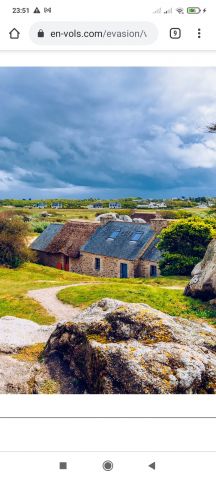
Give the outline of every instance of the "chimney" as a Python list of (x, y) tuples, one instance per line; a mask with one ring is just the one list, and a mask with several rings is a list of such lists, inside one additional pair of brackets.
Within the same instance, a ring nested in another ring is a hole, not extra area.
[(162, 217), (158, 215), (154, 218), (150, 220), (150, 223), (152, 227), (157, 234), (161, 232), (165, 227), (166, 229), (168, 225), (168, 221), (167, 220), (162, 218)]

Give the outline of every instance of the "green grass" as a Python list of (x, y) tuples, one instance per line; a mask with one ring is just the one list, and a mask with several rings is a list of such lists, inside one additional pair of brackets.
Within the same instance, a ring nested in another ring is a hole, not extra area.
[[(143, 279), (141, 279), (141, 282), (150, 285), (155, 286), (174, 287), (184, 288), (186, 286), (190, 279), (191, 278), (187, 277), (181, 276), (183, 277), (177, 276), (164, 277), (160, 276), (162, 277), (155, 277)], [(138, 280), (140, 279), (136, 279), (136, 281)]]
[[(121, 280), (117, 279), (98, 278), (75, 274), (62, 271), (52, 268), (33, 264), (27, 264), (15, 270), (4, 268), (0, 268), (0, 317), (10, 315), (32, 320), (39, 324), (52, 324), (55, 320), (40, 304), (27, 296), (28, 291), (34, 289), (39, 289), (61, 285), (67, 287), (58, 294), (59, 298), (64, 302), (83, 308), (105, 297), (109, 297), (134, 303), (138, 302), (146, 303), (155, 308), (175, 316), (181, 316), (192, 319), (207, 319), (212, 323), (216, 323), (216, 310), (206, 303), (183, 296), (183, 287), (188, 283), (188, 278), (184, 277), (163, 277), (147, 279), (142, 278)], [(68, 288), (68, 284), (78, 284), (80, 283), (90, 283), (90, 285)], [(179, 290), (172, 290), (173, 287), (179, 287)]]
[(13, 270), (1, 267), (0, 270), (0, 317), (8, 315), (15, 316), (32, 320), (39, 324), (52, 324), (56, 319), (47, 313), (39, 303), (27, 297), (28, 290), (35, 289), (39, 289), (53, 286), (73, 284), (79, 282), (87, 282), (92, 280), (91, 277), (83, 276), (58, 270), (53, 268), (45, 267), (34, 264), (27, 264), (17, 269)]
[[(152, 286), (146, 286), (147, 279), (140, 282), (127, 280), (122, 282), (114, 282), (111, 280), (107, 280), (107, 284), (83, 286), (65, 289), (60, 292), (58, 296), (63, 302), (71, 304), (75, 306), (83, 308), (103, 298), (108, 297), (128, 302), (137, 303), (146, 303), (152, 307), (172, 315), (192, 319), (207, 319), (212, 323), (216, 323), (216, 310), (208, 304), (183, 295), (183, 290), (171, 290), (157, 285), (158, 279), (152, 280)], [(169, 284), (169, 277), (159, 279), (161, 283)], [(185, 284), (185, 279), (179, 279), (179, 283)], [(173, 286), (174, 279), (170, 278), (170, 286)]]

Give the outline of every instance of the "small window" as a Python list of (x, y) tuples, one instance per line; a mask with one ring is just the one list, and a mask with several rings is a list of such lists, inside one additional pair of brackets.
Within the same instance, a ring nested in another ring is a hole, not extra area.
[(113, 241), (116, 237), (117, 239), (118, 234), (119, 236), (120, 230), (116, 231), (114, 231), (109, 235), (108, 239), (113, 239)]
[(100, 258), (95, 258), (95, 270), (100, 270), (100, 266), (101, 266), (100, 262)]
[(132, 235), (131, 240), (132, 241), (136, 241), (140, 240), (141, 236), (142, 236), (142, 232), (136, 232)]

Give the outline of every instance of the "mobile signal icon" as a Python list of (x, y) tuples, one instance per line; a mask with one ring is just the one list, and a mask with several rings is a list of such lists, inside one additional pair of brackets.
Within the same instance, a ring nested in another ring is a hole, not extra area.
[(170, 9), (169, 9), (165, 11), (164, 10), (164, 14), (172, 14), (173, 11), (171, 7)]
[(162, 12), (162, 8), (159, 8), (152, 13), (154, 14), (161, 14)]

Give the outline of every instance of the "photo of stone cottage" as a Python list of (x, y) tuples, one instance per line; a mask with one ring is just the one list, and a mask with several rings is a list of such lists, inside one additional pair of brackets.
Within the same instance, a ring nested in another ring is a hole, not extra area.
[(100, 225), (98, 223), (76, 222), (69, 222), (65, 224), (60, 224), (54, 223), (49, 225), (39, 237), (32, 243), (31, 248), (37, 252), (38, 263), (48, 266), (57, 268), (61, 270), (72, 271), (79, 271), (78, 263), (80, 262), (80, 252), (81, 248)]
[(107, 214), (107, 218), (101, 217), (101, 223), (75, 222), (69, 222), (65, 224), (51, 224), (47, 228), (33, 243), (31, 247), (37, 252), (38, 262), (45, 265), (81, 274), (104, 277), (117, 278), (150, 277), (160, 275), (159, 264), (161, 257), (161, 252), (157, 249), (158, 240), (157, 235), (167, 224), (165, 220), (158, 218), (151, 219), (151, 223), (139, 223), (124, 221), (112, 221)]

